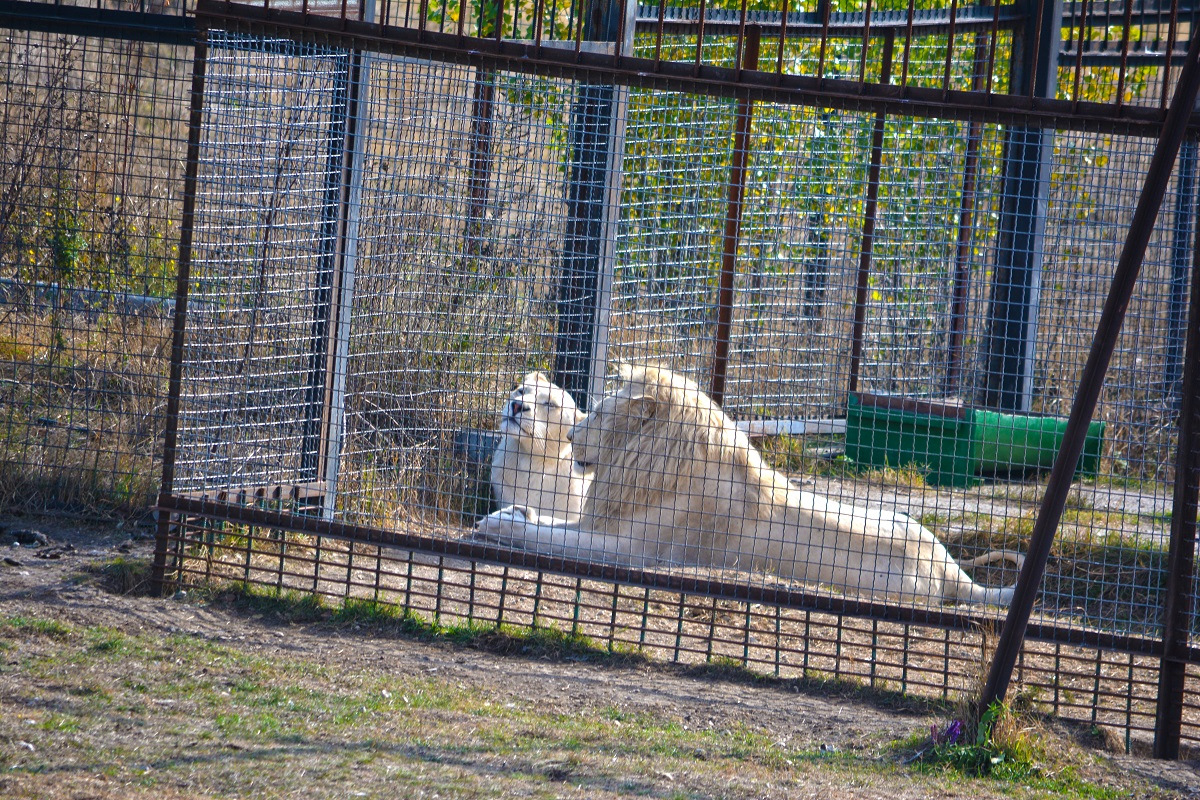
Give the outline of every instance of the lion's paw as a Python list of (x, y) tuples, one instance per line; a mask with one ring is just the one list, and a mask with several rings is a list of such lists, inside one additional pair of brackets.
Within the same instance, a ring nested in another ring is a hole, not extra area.
[(530, 509), (519, 506), (509, 506), (492, 513), (477, 522), (474, 529), (473, 537), (479, 540), (513, 546), (523, 540), (523, 532), (528, 522), (536, 522), (536, 513)]

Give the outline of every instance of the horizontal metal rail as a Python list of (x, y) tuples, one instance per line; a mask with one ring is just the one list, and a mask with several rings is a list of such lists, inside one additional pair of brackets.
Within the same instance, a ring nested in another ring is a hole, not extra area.
[[(897, 605), (813, 593), (792, 588), (756, 586), (741, 582), (692, 577), (613, 565), (577, 561), (525, 551), (512, 550), (464, 539), (401, 532), (214, 500), (194, 494), (159, 496), (159, 513), (194, 516), (437, 555), (634, 586), (876, 620), (959, 630), (995, 625), (1000, 617)], [(1050, 643), (1093, 647), (1111, 651), (1156, 656), (1163, 654), (1160, 640), (1030, 622), (1025, 638)], [(1200, 663), (1200, 647), (1192, 646), (1179, 654), (1188, 663)]]
[[(537, 43), (475, 38), (454, 34), (311, 16), (210, 0), (200, 0), (197, 7), (198, 24), (254, 35), (272, 35), (304, 41), (316, 41), (347, 49), (361, 48), (377, 52), (458, 63), (522, 73), (572, 77), (586, 72), (592, 80), (605, 76), (617, 84), (724, 97), (748, 97), (755, 100), (845, 110), (888, 113), (902, 116), (976, 121), (1068, 130), (1084, 130), (1150, 138), (1159, 135), (1165, 111), (1159, 108), (1038, 98), (913, 86), (886, 85), (666, 61), (550, 47)], [(1188, 129), (1200, 131), (1200, 114), (1193, 114)]]
[(190, 45), (194, 43), (197, 28), (193, 17), (53, 4), (42, 2), (23, 2), (19, 0), (0, 0), (0, 27), (41, 32), (179, 45)]
[[(958, 33), (991, 30), (995, 24), (1002, 30), (1015, 29), (1025, 17), (1015, 5), (1002, 5), (998, 11), (994, 6), (981, 4), (951, 9), (919, 9), (913, 11), (911, 21), (907, 10), (831, 13), (827, 21), (820, 12), (795, 12), (787, 14), (785, 26), (782, 13), (773, 11), (746, 11), (744, 21), (740, 11), (708, 8), (704, 11), (703, 28), (706, 35), (735, 35), (745, 24), (760, 27), (764, 36), (777, 38), (782, 31), (785, 37), (805, 38), (827, 36), (837, 38), (860, 37), (869, 32), (871, 36), (911, 29), (915, 35), (925, 36), (947, 32), (952, 28)], [(664, 33), (691, 34), (699, 30), (700, 10), (696, 8), (664, 7), (640, 5), (638, 9), (637, 23), (640, 28), (657, 30), (660, 24)]]

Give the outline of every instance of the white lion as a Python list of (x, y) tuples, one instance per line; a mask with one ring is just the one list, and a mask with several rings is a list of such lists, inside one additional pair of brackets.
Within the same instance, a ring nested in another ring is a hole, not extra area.
[(578, 519), (590, 478), (575, 462), (567, 433), (583, 416), (570, 395), (541, 372), (530, 372), (513, 390), (501, 408), (498, 430), (503, 435), (492, 458), (491, 481), (494, 497), (501, 506), (521, 506), (534, 510), (538, 515), (566, 521)]
[[(623, 385), (570, 431), (576, 460), (595, 472), (577, 524), (562, 524), (544, 520), (536, 508), (504, 508), (479, 521), (475, 535), (485, 540), (562, 557), (639, 566), (661, 562), (770, 571), (785, 579), (832, 585), (840, 589), (910, 599), (1008, 604), (1015, 589), (976, 585), (929, 530), (899, 512), (838, 502), (790, 485), (786, 477), (768, 466), (733, 421), (689, 379), (661, 368), (623, 368)], [(1001, 558), (1023, 560), (1019, 553), (996, 551), (970, 563), (983, 563)]]

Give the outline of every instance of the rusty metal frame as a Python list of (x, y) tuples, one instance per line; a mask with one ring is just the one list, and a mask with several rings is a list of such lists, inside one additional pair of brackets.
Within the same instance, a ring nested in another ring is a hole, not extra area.
[[(594, 580), (613, 585), (613, 636), (618, 595), (624, 586), (678, 593), (681, 632), (685, 597), (710, 598), (715, 613), (710, 628), (715, 633), (717, 600), (746, 604), (745, 661), (749, 661), (751, 604), (836, 618), (836, 642), (841, 646), (844, 624), (897, 625), (945, 631), (976, 631), (994, 626), (998, 618), (933, 608), (915, 608), (788, 589), (567, 560), (434, 535), (397, 532), (302, 514), (303, 499), (322, 490), (248, 488), (219, 496), (174, 493), (174, 460), (186, 319), (189, 243), (194, 207), (204, 83), (204, 25), (257, 34), (282, 35), (344, 47), (418, 56), (495, 69), (552, 75), (587, 75), (592, 80), (738, 98), (747, 119), (756, 99), (873, 112), (879, 120), (889, 113), (960, 120), (973, 125), (996, 122), (1039, 128), (1103, 131), (1138, 137), (1162, 136), (1117, 272), (1096, 345), (1083, 376), (1068, 430), (1037, 519), (1033, 544), (988, 677), (983, 702), (1002, 697), (1013, 674), (1033, 669), (1021, 660), (1030, 641), (1053, 646), (1056, 668), (1066, 649), (1081, 647), (1094, 651), (1097, 704), (1106, 652), (1128, 656), (1127, 694), (1110, 693), (1132, 703), (1135, 658), (1158, 659), (1159, 707), (1155, 752), (1168, 757), (1179, 752), (1180, 730), (1160, 704), (1181, 707), (1188, 667), (1200, 664), (1200, 648), (1178, 633), (1190, 603), (1189, 573), (1172, 579), (1168, 619), (1176, 621), (1162, 640), (1068, 628), (1029, 621), (1032, 603), (1095, 402), (1123, 311), (1159, 201), (1165, 192), (1174, 151), (1183, 137), (1200, 129), (1193, 100), (1200, 83), (1200, 35), (1194, 36), (1176, 99), (1169, 110), (908, 86), (905, 82), (877, 84), (759, 72), (751, 61), (729, 68), (544, 47), (499, 39), (470, 39), (457, 35), (241, 6), (215, 0), (199, 0), (201, 34), (196, 47), (184, 212), (163, 477), (153, 579), (160, 592), (188, 584), (187, 531), (199, 520), (246, 525), (348, 543), (346, 597), (355, 585), (352, 564), (356, 546), (423, 553), (509, 569), (565, 574), (575, 581)], [(1181, 444), (1195, 438), (1193, 405), (1181, 432), (1180, 475), (1176, 497), (1191, 497), (1191, 523), (1177, 520), (1172, 532), (1171, 565), (1190, 564), (1195, 535), (1195, 452)], [(1197, 368), (1189, 357), (1186, 393), (1194, 401)], [(284, 547), (279, 547), (278, 587), (285, 585)], [(778, 34), (793, 33), (802, 26), (788, 18)], [(949, 639), (941, 689), (949, 686)], [(988, 30), (997, 29), (998, 10), (987, 18)], [(1196, 349), (1194, 323), (1190, 329), (1189, 353)], [(1071, 705), (1054, 693), (1054, 709)], [(247, 537), (246, 559), (252, 556), (253, 537)], [(687, 649), (677, 637), (674, 657)], [(1193, 285), (1193, 316), (1200, 295)], [(730, 209), (737, 206), (731, 181)], [(887, 27), (871, 19), (875, 33)], [(706, 657), (713, 654), (711, 632)], [(501, 599), (498, 621), (505, 615)]]

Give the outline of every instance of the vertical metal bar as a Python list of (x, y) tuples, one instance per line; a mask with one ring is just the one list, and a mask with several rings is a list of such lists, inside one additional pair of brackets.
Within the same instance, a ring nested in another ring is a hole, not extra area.
[[(869, 277), (873, 256), (873, 246), (876, 221), (886, 115), (880, 111), (875, 117), (873, 128), (870, 160), (867, 183), (867, 194), (864, 206), (864, 216), (861, 234), (860, 256), (856, 279), (855, 300), (851, 337), (851, 350), (847, 391), (851, 393), (858, 391), (862, 356)], [(890, 83), (894, 48), (894, 35), (890, 31), (886, 34), (881, 71), (881, 84)]]
[(576, 578), (575, 585), (574, 601), (573, 605), (571, 634), (574, 636), (578, 635), (580, 631), (580, 619), (582, 595), (582, 578)]
[(474, 615), (476, 603), (476, 588), (478, 569), (478, 562), (473, 560), (469, 564), (468, 578), (469, 582), (467, 614), (467, 623), (468, 627), (472, 626), (474, 622)]
[(1030, 545), (998, 643), (980, 701), (983, 708), (1005, 696), (1054, 538), (1105, 377), (1161, 203), (1200, 88), (1200, 31), (1194, 31), (1176, 92), (1165, 119), (1130, 226), (1074, 400), (1060, 449), (1048, 478), (1047, 486), (1032, 532)]
[[(207, 30), (200, 28), (194, 50), (189, 119), (181, 218), (168, 390), (164, 431), (163, 468), (160, 486), (160, 502), (173, 493), (177, 452), (179, 414), (193, 235), (207, 58)], [(172, 514), (160, 510), (157, 522), (151, 573), (151, 589), (156, 594), (162, 594), (166, 588), (166, 565)]]
[(748, 600), (745, 604), (745, 620), (742, 663), (743, 667), (749, 668), (752, 615), (752, 605)]
[(822, 28), (818, 56), (817, 74), (816, 76), (819, 82), (825, 78), (824, 70), (827, 48), (829, 40), (829, 32), (831, 8), (831, 4), (830, 0), (817, 0), (816, 14), (822, 21)]
[(952, 80), (953, 49), (955, 44), (955, 39), (957, 22), (958, 0), (951, 0), (949, 27), (946, 42), (946, 57), (943, 67), (943, 80), (942, 93), (943, 99), (948, 98)]
[(716, 623), (718, 610), (717, 607), (717, 599), (714, 595), (711, 599), (710, 612), (710, 623), (706, 640), (706, 663), (710, 663), (712, 659), (714, 642), (716, 635)]
[(538, 620), (545, 576), (544, 572), (538, 571), (536, 575), (531, 622), (531, 628), (536, 629), (538, 626)]
[(1179, 383), (1183, 370), (1183, 347), (1186, 334), (1185, 324), (1188, 312), (1188, 291), (1189, 261), (1192, 270), (1197, 269), (1197, 254), (1189, 245), (1189, 238), (1192, 234), (1196, 215), (1195, 178), (1199, 145), (1194, 137), (1183, 142), (1180, 149), (1171, 256), (1171, 279), (1168, 300), (1166, 341), (1161, 391), (1164, 397), (1169, 398), (1179, 389)]
[[(968, 124), (964, 161), (964, 172), (961, 193), (948, 339), (947, 368), (943, 388), (945, 395), (954, 395), (959, 389), (961, 380), (971, 260), (978, 160), (978, 152), (982, 137), (982, 124), (972, 119)], [(975, 42), (972, 87), (973, 91), (982, 91), (985, 87), (982, 67), (987, 35), (982, 31), (975, 33)]]
[[(571, 394), (581, 409), (587, 409), (600, 390), (606, 370), (609, 313), (620, 195), (620, 165), (622, 160), (627, 89), (612, 83), (581, 83), (573, 105), (568, 135), (571, 155), (570, 176), (567, 192), (568, 217), (564, 239), (564, 250), (557, 294), (557, 329), (554, 380)], [(585, 32), (590, 41), (615, 42), (619, 14), (632, 15), (637, 10), (633, 0), (591, 0), (585, 20)], [(627, 52), (632, 51), (633, 19), (624, 22), (625, 41), (615, 45)]]
[(664, 30), (666, 0), (660, 0), (659, 4), (657, 20), (657, 27), (655, 39), (655, 48), (654, 53), (655, 71), (661, 66), (661, 55)]
[[(978, 402), (987, 407), (1024, 412), (1032, 407), (1033, 375), (1038, 311), (1040, 306), (1044, 232), (1053, 152), (1053, 131), (1031, 125), (1014, 125), (1007, 131), (1004, 146), (1004, 174), (996, 256), (985, 344), (985, 372)], [(1037, 0), (1041, 18), (1031, 16), (1014, 34), (1010, 92), (1040, 98), (1054, 98), (1063, 0)]]
[[(867, 57), (871, 40), (871, 28), (872, 0), (866, 0), (864, 12), (864, 18), (859, 63), (858, 87), (861, 92), (867, 80), (866, 71)], [(952, 0), (952, 2), (957, 2), (957, 0)]]
[(1115, 102), (1118, 109), (1123, 106), (1128, 67), (1128, 56), (1130, 47), (1133, 3), (1127, 0), (1122, 28), (1121, 49), (1121, 61), (1119, 69)]
[(469, 166), (468, 170), (469, 194), (464, 237), (464, 259), (469, 261), (489, 255), (487, 245), (486, 216), (491, 178), (492, 156), (492, 132), (494, 108), (495, 71), (478, 66), (473, 89), (470, 144), (468, 159)]
[(1193, 269), (1178, 436), (1170, 541), (1168, 553), (1168, 576), (1164, 609), (1163, 652), (1160, 662), (1154, 749), (1154, 757), (1172, 759), (1179, 758), (1182, 714), (1189, 640), (1189, 624), (1196, 591), (1194, 571), (1197, 530), (1197, 506), (1200, 489), (1200, 265), (1200, 235), (1194, 244)]
[(991, 0), (994, 11), (989, 39), (987, 68), (983, 91), (991, 94), (992, 88), (992, 84), (996, 62), (996, 51), (999, 39), (999, 28), (1000, 6), (999, 0)]
[(647, 586), (644, 591), (638, 645), (640, 651), (645, 647), (646, 635), (648, 631), (649, 601), (650, 603), (650, 590)]
[(686, 595), (679, 593), (679, 599), (677, 617), (677, 624), (672, 663), (678, 663), (680, 655), (683, 634), (685, 605)]
[(787, 40), (787, 30), (789, 10), (789, 0), (782, 0), (781, 18), (780, 23), (778, 51), (776, 61), (776, 71), (777, 75), (782, 75), (783, 71), (783, 64), (785, 53), (785, 47)]
[(1165, 107), (1168, 95), (1172, 71), (1175, 40), (1179, 29), (1178, 22), (1178, 0), (1172, 0), (1170, 19), (1168, 25), (1168, 40), (1164, 50), (1165, 56), (1162, 71), (1161, 89), (1159, 99), (1160, 107)]
[(505, 566), (502, 573), (501, 584), (498, 599), (497, 617), (495, 625), (497, 629), (501, 629), (504, 624), (504, 612), (505, 600), (508, 595), (507, 588), (508, 584), (509, 568)]
[[(737, 99), (732, 155), (727, 196), (727, 205), (723, 241), (722, 262), (720, 270), (714, 348), (709, 393), (715, 403), (723, 403), (730, 346), (737, 256), (746, 178), (753, 110), (753, 100), (746, 95)], [(757, 70), (762, 27), (754, 25), (747, 28), (745, 46), (741, 61), (741, 69)]]
[(613, 586), (608, 642), (607, 648), (609, 653), (613, 653), (615, 649), (616, 631), (616, 626), (618, 611), (619, 594), (621, 587), (620, 583), (614, 583)]
[(782, 640), (781, 632), (782, 614), (782, 606), (776, 604), (775, 609), (775, 632), (774, 657), (774, 669), (773, 673), (776, 678), (780, 677)]
[[(322, 480), (326, 483), (321, 514), (330, 519), (334, 513), (344, 418), (344, 397), (349, 348), (349, 326), (357, 255), (358, 221), (361, 192), (363, 154), (359, 145), (360, 117), (364, 106), (368, 56), (358, 49), (346, 54), (340, 94), (333, 107), (334, 120), (341, 134), (331, 137), (329, 160), (331, 167), (325, 218), (322, 222), (322, 237), (330, 240), (330, 249), (322, 256), (317, 289), (314, 294), (313, 343), (309, 368), (310, 378), (301, 465), (302, 480)], [(368, 0), (362, 9), (369, 23), (374, 18), (374, 0)]]
[(1089, 10), (1090, 0), (1083, 0), (1081, 14), (1077, 21), (1079, 28), (1078, 45), (1076, 55), (1073, 78), (1072, 97), (1073, 109), (1078, 109), (1081, 98), (1080, 90), (1083, 70), (1082, 62), (1088, 37), (1087, 33), (1089, 18)]

